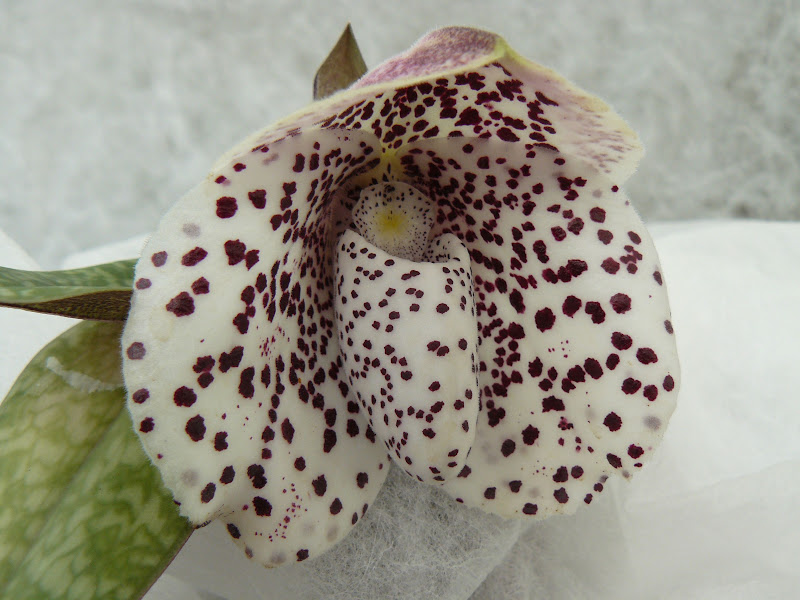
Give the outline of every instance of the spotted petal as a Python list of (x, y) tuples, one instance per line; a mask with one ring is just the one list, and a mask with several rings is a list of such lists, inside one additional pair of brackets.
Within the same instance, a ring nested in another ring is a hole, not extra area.
[[(218, 517), (249, 555), (268, 565), (303, 559), (338, 541), (364, 513), (387, 473), (386, 449), (415, 476), (440, 483), (460, 501), (505, 515), (545, 515), (573, 510), (579, 499), (587, 503), (609, 473), (632, 474), (655, 447), (673, 405), (678, 372), (668, 308), (652, 243), (618, 187), (633, 172), (642, 152), (637, 137), (613, 111), (551, 71), (520, 58), (496, 35), (471, 29), (449, 28), (431, 33), (408, 51), (374, 69), (349, 89), (318, 102), (242, 142), (218, 160), (209, 177), (168, 212), (139, 261), (130, 317), (123, 338), (129, 405), (145, 447), (187, 516), (196, 524)], [(447, 246), (442, 252), (410, 253), (429, 282), (424, 288), (402, 280), (413, 268), (402, 258), (390, 269), (378, 248), (350, 229), (358, 189), (395, 180), (416, 186), (438, 209), (431, 238)], [(378, 285), (354, 281), (365, 268), (373, 274), (379, 256), (384, 259), (383, 280), (407, 283), (396, 309), (418, 336), (395, 332), (396, 347), (412, 368), (372, 356), (368, 374), (357, 345), (385, 346), (387, 320)], [(382, 388), (377, 375), (390, 378), (407, 417), (398, 424), (378, 399)], [(418, 384), (429, 379), (447, 389), (451, 400), (436, 414), (437, 392)], [(429, 290), (435, 289), (415, 316), (407, 289)], [(439, 418), (433, 439), (407, 412), (411, 406), (422, 420)], [(458, 368), (445, 382), (431, 372), (449, 360)], [(456, 419), (463, 410), (470, 430), (444, 436)], [(462, 301), (448, 297), (446, 286), (472, 286)], [(404, 435), (426, 438), (420, 447), (398, 444)], [(444, 346), (462, 353), (424, 360)], [(444, 268), (464, 270), (448, 284)], [(458, 450), (456, 462), (439, 456), (446, 449)], [(477, 353), (479, 380), (475, 389), (472, 355)], [(346, 311), (356, 293), (358, 316)], [(384, 328), (379, 337), (368, 330), (374, 321)], [(474, 328), (463, 325), (474, 305)], [(451, 317), (432, 312), (445, 303)], [(346, 244), (335, 266), (334, 249)], [(464, 408), (455, 407), (463, 390)]]
[(462, 139), (419, 142), (400, 151), (405, 175), (439, 204), (434, 234), (454, 234), (464, 241), (471, 254), (480, 348), (480, 386), (483, 408), (479, 416), (476, 441), (461, 477), (446, 483), (445, 489), (460, 501), (504, 515), (540, 515), (573, 512), (578, 504), (589, 503), (611, 473), (631, 476), (653, 454), (675, 405), (678, 364), (667, 299), (656, 252), (646, 230), (622, 191), (608, 178), (580, 160), (545, 147), (529, 150), (520, 145), (495, 140)]
[(477, 360), (477, 332), (468, 252), (456, 236), (448, 235), (436, 239), (430, 247), (432, 262), (416, 262), (390, 255), (350, 230), (340, 238), (336, 278), (336, 307), (340, 346), (351, 384), (372, 426), (401, 467), (420, 481), (441, 482), (459, 475), (473, 442), (478, 411)]
[(348, 383), (341, 373), (334, 321), (328, 237), (333, 192), (351, 175), (367, 165), (376, 145), (368, 133), (325, 131), (304, 132), (241, 153), (229, 166), (211, 175), (170, 210), (146, 247), (137, 268), (132, 309), (123, 338), (125, 379), (129, 390), (129, 408), (145, 448), (187, 517), (198, 526), (211, 518), (223, 518), (232, 537), (252, 556), (268, 566), (305, 558), (335, 543), (359, 520), (378, 491), (387, 471), (387, 457), (356, 402), (348, 402)]

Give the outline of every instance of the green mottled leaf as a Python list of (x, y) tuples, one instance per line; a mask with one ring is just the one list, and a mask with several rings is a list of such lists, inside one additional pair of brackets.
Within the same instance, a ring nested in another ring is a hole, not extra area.
[(82, 319), (109, 321), (124, 321), (129, 311), (135, 260), (127, 260), (71, 270), (42, 272), (18, 270), (0, 267), (0, 306), (6, 306)]
[(349, 23), (334, 47), (317, 72), (314, 80), (313, 95), (314, 100), (320, 100), (348, 87), (366, 73), (367, 68)]
[(119, 348), (120, 323), (80, 323), (51, 342), (27, 366), (0, 407), (0, 597), (19, 599), (138, 599), (158, 577), (191, 532), (191, 525), (179, 515), (170, 493), (162, 486), (160, 476), (143, 452), (124, 406), (125, 395), (121, 378)]

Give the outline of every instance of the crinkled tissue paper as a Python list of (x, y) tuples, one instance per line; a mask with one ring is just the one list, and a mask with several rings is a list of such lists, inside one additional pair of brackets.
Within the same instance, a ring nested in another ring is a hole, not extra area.
[[(656, 458), (630, 482), (615, 481), (597, 501), (570, 517), (556, 517), (532, 524), (503, 519), (460, 506), (434, 488), (415, 483), (396, 468), (369, 513), (347, 538), (322, 557), (304, 564), (268, 570), (250, 562), (230, 541), (216, 522), (197, 531), (147, 595), (145, 600), (423, 599), (454, 600), (614, 599), (715, 600), (796, 598), (800, 591), (800, 304), (800, 222), (690, 221), (650, 226), (666, 275), (682, 366), (682, 387), (678, 406)], [(74, 322), (67, 319), (0, 309), (0, 396), (5, 394), (16, 376), (40, 347)], [(141, 238), (67, 257), (62, 266), (69, 268), (136, 256), (143, 242)], [(35, 262), (5, 234), (0, 233), (0, 253), (4, 267), (37, 268)]]

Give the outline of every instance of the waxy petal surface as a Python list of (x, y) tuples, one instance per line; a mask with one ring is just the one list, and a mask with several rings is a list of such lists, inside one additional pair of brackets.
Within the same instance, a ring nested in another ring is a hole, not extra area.
[(679, 370), (667, 298), (654, 245), (622, 190), (587, 164), (547, 148), (527, 150), (521, 145), (492, 140), (460, 138), (419, 142), (404, 149), (400, 158), (407, 176), (439, 204), (433, 235), (454, 234), (464, 241), (471, 254), (478, 328), (482, 406), (475, 443), (462, 476), (446, 483), (445, 489), (459, 500), (505, 516), (568, 513), (592, 498), (612, 472), (629, 477), (650, 457), (675, 406)]
[(477, 373), (477, 331), (468, 251), (454, 235), (446, 235), (433, 240), (429, 249), (431, 262), (416, 262), (391, 255), (373, 245), (350, 229), (342, 235), (339, 242), (336, 278), (336, 302), (337, 324), (345, 371), (371, 425), (400, 467), (420, 481), (439, 482), (456, 477), (462, 468), (474, 439), (479, 400)]
[(129, 408), (145, 448), (180, 504), (182, 513), (198, 525), (211, 518), (223, 518), (232, 537), (254, 558), (266, 565), (302, 560), (327, 548), (347, 533), (375, 498), (388, 469), (387, 456), (350, 393), (339, 355), (333, 314), (331, 250), (327, 242), (334, 193), (351, 175), (366, 166), (375, 150), (374, 139), (367, 133), (326, 130), (288, 136), (239, 154), (176, 204), (150, 240), (137, 267), (132, 308), (123, 338), (124, 374), (129, 393)]

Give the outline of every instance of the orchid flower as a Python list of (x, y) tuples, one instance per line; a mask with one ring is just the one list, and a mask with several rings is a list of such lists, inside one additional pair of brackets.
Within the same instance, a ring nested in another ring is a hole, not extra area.
[(632, 476), (653, 454), (675, 405), (679, 370), (666, 292), (653, 242), (620, 186), (634, 171), (643, 152), (637, 137), (610, 108), (549, 70), (520, 57), (495, 34), (468, 28), (443, 28), (424, 37), (408, 51), (381, 64), (350, 87), (246, 139), (222, 157), (208, 176), (167, 212), (138, 262), (131, 310), (122, 338), (129, 409), (143, 445), (185, 515), (197, 525), (219, 518), (246, 555), (269, 567), (307, 559), (335, 544), (363, 517), (380, 489), (392, 461), (416, 480), (438, 486), (460, 503), (507, 517), (545, 518), (589, 504), (610, 475)]

